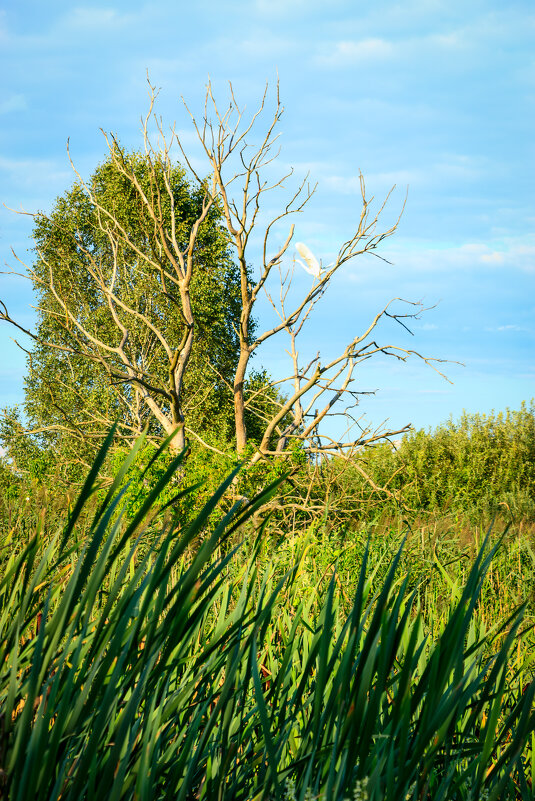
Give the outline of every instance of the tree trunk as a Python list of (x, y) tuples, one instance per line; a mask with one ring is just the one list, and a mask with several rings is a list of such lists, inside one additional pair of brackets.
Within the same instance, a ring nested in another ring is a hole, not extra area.
[[(175, 430), (176, 432), (173, 437), (169, 445), (169, 451), (173, 456), (177, 455), (185, 449), (186, 445), (186, 440), (185, 435), (184, 424), (183, 423), (176, 426)], [(169, 436), (172, 432), (172, 429), (168, 432)]]
[(244, 379), (247, 366), (250, 355), (249, 351), (242, 349), (237, 368), (234, 381), (234, 408), (235, 420), (236, 448), (238, 455), (243, 454), (247, 443), (247, 434), (245, 420), (244, 387)]

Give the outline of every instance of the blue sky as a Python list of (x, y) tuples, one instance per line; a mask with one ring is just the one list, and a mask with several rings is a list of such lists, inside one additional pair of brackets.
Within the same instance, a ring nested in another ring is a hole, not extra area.
[[(306, 212), (296, 220), (296, 236), (327, 262), (355, 228), (360, 208), (357, 176), (361, 169), (370, 193), (380, 200), (396, 184), (385, 218), (386, 225), (400, 209), (408, 186), (407, 206), (396, 234), (380, 251), (393, 265), (368, 257), (356, 260), (342, 270), (302, 343), (303, 354), (332, 353), (356, 333), (380, 306), (396, 295), (437, 307), (413, 325), (414, 337), (394, 328), (390, 339), (425, 354), (464, 363), (444, 367), (453, 385), (416, 360), (403, 365), (382, 361), (367, 364), (357, 376), (358, 389), (379, 391), (362, 406), (376, 424), (388, 418), (392, 425), (430, 426), (461, 413), (515, 407), (535, 395), (535, 213), (534, 176), (535, 15), (532, 2), (412, 0), (357, 3), (346, 0), (274, 0), (129, 3), (3, 2), (0, 14), (0, 200), (9, 207), (44, 211), (74, 180), (64, 147), (69, 137), (72, 155), (80, 171), (87, 176), (106, 154), (100, 127), (116, 132), (125, 146), (140, 147), (140, 117), (147, 107), (146, 70), (161, 90), (158, 110), (167, 122), (176, 121), (186, 143), (194, 141), (179, 96), (200, 111), (208, 74), (223, 105), (229, 79), (239, 100), (253, 110), (267, 80), (273, 89), (278, 73), (285, 112), (281, 125), (281, 169), (291, 164), (300, 178), (308, 171), (319, 187)], [(25, 356), (11, 343), (12, 330), (0, 324), (0, 407), (21, 401)], [(10, 247), (27, 259), (32, 220), (0, 208), (0, 258), (14, 267)], [(19, 320), (32, 324), (31, 291), (23, 280), (0, 275), (0, 297)], [(282, 340), (259, 357), (275, 376), (287, 373)]]

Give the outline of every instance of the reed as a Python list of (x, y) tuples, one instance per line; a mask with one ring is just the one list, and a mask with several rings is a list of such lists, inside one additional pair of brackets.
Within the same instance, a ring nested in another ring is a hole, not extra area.
[(279, 489), (276, 481), (245, 506), (239, 503), (210, 523), (235, 474), (229, 475), (193, 521), (183, 525), (174, 509), (185, 489), (169, 500), (165, 492), (182, 461), (177, 456), (144, 495), (134, 517), (124, 514), (124, 480), (142, 442), (128, 456), (101, 502), (94, 504), (99, 472), (114, 433), (105, 443), (63, 527), (51, 535), (42, 521), (22, 548), (4, 551), (0, 587), (0, 759), (3, 797), (15, 801), (104, 801), (171, 799), (267, 799), (368, 799), (372, 801), (510, 799), (532, 799), (535, 775), (533, 682), (515, 650), (525, 613), (522, 605), (490, 630), (481, 622), (478, 605), (499, 546), (483, 542), (462, 584), (456, 585), (431, 637), (419, 588), (398, 571), (406, 552), (400, 547), (379, 575), (365, 544), (349, 599), (338, 590), (337, 572), (331, 569), (323, 591), (306, 581), (306, 540), (289, 555), (266, 557), (264, 524), (250, 537), (255, 516)]

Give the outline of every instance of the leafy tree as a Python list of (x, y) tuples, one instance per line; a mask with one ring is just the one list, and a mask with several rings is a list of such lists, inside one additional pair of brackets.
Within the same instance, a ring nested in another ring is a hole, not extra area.
[(173, 236), (179, 249), (187, 250), (191, 229), (201, 218), (191, 255), (193, 266), (189, 291), (195, 333), (180, 388), (179, 414), (191, 435), (200, 435), (208, 429), (222, 439), (228, 436), (229, 386), (238, 357), (237, 328), (239, 321), (239, 274), (230, 256), (217, 205), (213, 202), (206, 212), (202, 187), (191, 188), (181, 166), (136, 153), (127, 154), (116, 150), (93, 174), (86, 186), (79, 182), (57, 200), (50, 215), (36, 214), (34, 232), (36, 261), (30, 274), (38, 297), (38, 319), (34, 346), (28, 356), (29, 371), (25, 381), (25, 415), (42, 446), (60, 448), (75, 461), (88, 459), (115, 418), (119, 420), (119, 438), (131, 442), (146, 425), (155, 439), (167, 432), (154, 411), (154, 403), (172, 417), (169, 387), (174, 388), (172, 370), (181, 346), (189, 333), (177, 284), (168, 278), (169, 262), (144, 197), (159, 207), (161, 227)]

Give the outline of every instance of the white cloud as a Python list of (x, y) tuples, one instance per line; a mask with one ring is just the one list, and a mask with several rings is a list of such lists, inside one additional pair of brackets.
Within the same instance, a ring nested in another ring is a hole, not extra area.
[(343, 39), (322, 45), (315, 59), (318, 64), (333, 67), (347, 67), (352, 65), (396, 61), (406, 67), (415, 57), (420, 58), (423, 53), (435, 53), (441, 50), (447, 52), (451, 58), (455, 54), (459, 55), (461, 51), (468, 51), (474, 47), (474, 38), (465, 28), (442, 34), (429, 33), (419, 36), (411, 36), (393, 41), (383, 37), (372, 37), (357, 39)]
[(156, 6), (141, 5), (140, 7), (124, 12), (110, 6), (106, 7), (84, 6), (73, 7), (65, 15), (57, 17), (52, 29), (59, 33), (64, 33), (66, 29), (75, 34), (79, 33), (84, 34), (89, 31), (93, 31), (98, 34), (116, 30), (127, 26), (132, 30), (142, 31), (155, 24), (159, 10)]
[[(529, 237), (525, 239), (511, 237), (506, 240), (483, 242), (469, 242), (462, 244), (423, 243), (420, 239), (395, 237), (381, 251), (381, 255), (394, 266), (384, 273), (393, 279), (401, 272), (405, 281), (409, 282), (415, 297), (431, 297), (430, 302), (436, 302), (438, 295), (428, 295), (436, 282), (464, 282), (472, 274), (477, 281), (484, 280), (486, 287), (505, 281), (513, 286), (520, 280), (522, 274), (529, 276), (535, 275), (535, 246), (530, 246)], [(349, 264), (343, 278), (353, 285), (365, 286), (376, 280), (372, 269), (363, 270), (363, 262)], [(517, 330), (504, 322), (499, 327), (495, 326), (492, 330), (502, 333)], [(467, 331), (483, 330), (478, 327), (469, 326), (461, 329)], [(419, 325), (420, 330), (432, 330)], [(496, 297), (501, 297), (498, 290)]]
[(126, 15), (120, 15), (115, 9), (109, 8), (81, 7), (75, 7), (68, 12), (61, 22), (63, 26), (75, 29), (80, 29), (84, 30), (91, 29), (95, 29), (99, 30), (105, 26), (116, 25), (126, 19)]
[(6, 173), (11, 181), (15, 181), (19, 187), (23, 185), (35, 186), (36, 184), (47, 185), (63, 185), (67, 182), (73, 180), (73, 173), (68, 169), (62, 169), (54, 160), (26, 158), (28, 159), (16, 159), (0, 157), (0, 172)]
[[(310, 13), (315, 8), (322, 10), (324, 7), (324, 0), (254, 0), (253, 6), (255, 13), (273, 20), (284, 17), (293, 16), (297, 14)], [(339, 5), (343, 5), (343, 0), (331, 0), (330, 5), (330, 11), (333, 12), (333, 6)], [(249, 11), (249, 5), (247, 5), (247, 11)], [(245, 13), (244, 9), (241, 13)]]
[(369, 38), (357, 41), (345, 40), (336, 42), (331, 45), (322, 46), (322, 52), (318, 55), (316, 59), (318, 63), (333, 67), (346, 66), (363, 62), (376, 61), (382, 61), (390, 59), (394, 53), (394, 47), (393, 43), (381, 38)]
[(430, 39), (440, 46), (447, 48), (458, 48), (466, 45), (466, 40), (464, 34), (458, 30), (447, 34), (437, 34), (430, 37)]
[[(368, 174), (364, 176), (366, 185), (374, 192), (378, 184), (382, 186), (386, 184), (389, 188), (395, 185), (402, 185), (413, 184), (417, 182), (419, 177), (419, 170), (401, 170), (382, 173)], [(361, 191), (361, 185), (359, 175), (348, 176), (332, 175), (325, 178), (323, 184), (335, 192), (345, 195), (351, 195), (356, 194), (360, 195)]]
[[(28, 32), (24, 29), (20, 31), (8, 28), (6, 15), (0, 13), (0, 40), (5, 50), (17, 55), (25, 51), (27, 60), (34, 56), (40, 56), (39, 51), (52, 49), (64, 51), (67, 46), (72, 46), (77, 43), (91, 43), (91, 47), (96, 50), (101, 36), (111, 33), (116, 35), (118, 30), (127, 27), (131, 30), (145, 31), (154, 26), (157, 11), (144, 5), (132, 12), (122, 12), (110, 7), (77, 6), (64, 13), (51, 13), (47, 18), (47, 26), (41, 26), (38, 32)], [(39, 66), (42, 70), (42, 61)]]
[(519, 245), (517, 249), (518, 254), (522, 256), (527, 256), (533, 258), (535, 261), (535, 245), (527, 244), (529, 245)]
[(414, 240), (404, 243), (402, 254), (394, 243), (384, 255), (398, 264), (403, 261), (411, 268), (417, 271), (433, 272), (477, 269), (519, 271), (527, 273), (535, 273), (535, 244), (531, 244), (533, 238), (528, 236), (524, 239), (513, 237), (495, 242), (470, 242), (455, 246), (440, 247), (434, 246), (424, 247)]
[(489, 332), (505, 333), (510, 332), (516, 333), (520, 332), (525, 333), (531, 333), (531, 329), (527, 327), (514, 324), (508, 324), (506, 325), (502, 325), (495, 327), (486, 327), (485, 330)]
[[(257, 31), (242, 39), (237, 43), (233, 41), (232, 46), (237, 47), (246, 55), (254, 57), (256, 59), (261, 58), (266, 56), (273, 57), (295, 49), (295, 41), (289, 38), (282, 37), (278, 33), (274, 35), (264, 31)], [(230, 41), (226, 41), (224, 46), (228, 47), (231, 45)]]
[(256, 12), (263, 15), (268, 15), (272, 18), (275, 16), (286, 15), (290, 10), (301, 9), (306, 5), (305, 0), (254, 0), (254, 7)]
[(482, 263), (495, 264), (500, 265), (504, 263), (505, 259), (504, 253), (496, 251), (491, 252), (482, 254), (480, 258)]
[[(495, 47), (520, 46), (525, 42), (530, 45), (534, 18), (523, 12), (515, 13), (492, 11), (488, 13), (466, 13), (464, 9), (461, 15), (436, 8), (436, 19), (429, 18), (430, 11), (422, 10), (419, 3), (411, 10), (407, 3), (399, 5), (399, 10), (389, 9), (388, 15), (379, 7), (370, 15), (359, 15), (358, 22), (348, 20), (343, 37), (323, 43), (314, 60), (319, 64), (334, 67), (347, 67), (355, 64), (387, 62), (395, 60), (402, 70), (415, 61), (422, 64), (422, 58), (435, 60), (435, 56), (450, 59), (451, 66), (461, 68), (467, 60), (471, 63)], [(359, 37), (350, 38), (358, 26)]]
[(426, 323), (420, 326), (419, 325), (419, 329), (423, 331), (434, 331), (439, 329), (439, 326), (435, 324), (430, 323)]
[[(366, 186), (373, 194), (388, 191), (395, 185), (399, 187), (415, 187), (424, 188), (431, 187), (435, 193), (437, 187), (454, 186), (474, 181), (484, 175), (487, 168), (483, 158), (469, 156), (463, 154), (447, 153), (439, 155), (439, 159), (433, 163), (426, 163), (421, 166), (409, 166), (403, 169), (380, 172), (368, 172), (364, 175)], [(356, 175), (347, 176), (332, 174), (324, 178), (324, 184), (333, 191), (343, 195), (360, 194), (360, 180)]]

